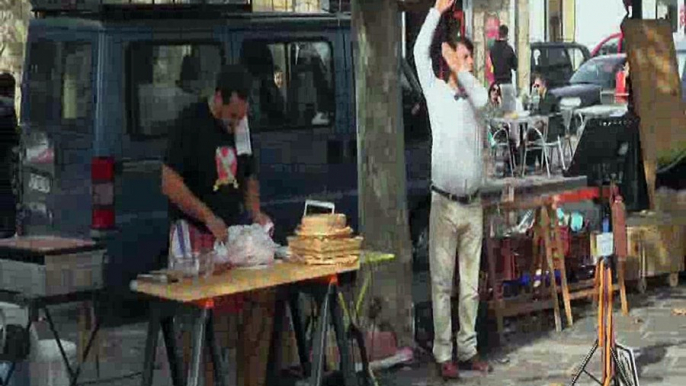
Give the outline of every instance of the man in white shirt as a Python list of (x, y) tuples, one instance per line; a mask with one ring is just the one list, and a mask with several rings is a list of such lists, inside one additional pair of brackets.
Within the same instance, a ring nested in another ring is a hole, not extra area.
[(433, 352), (441, 376), (445, 379), (458, 379), (458, 367), (452, 360), (451, 297), (456, 258), (458, 252), (460, 278), (459, 299), (459, 316), (460, 330), (457, 337), (458, 364), (460, 368), (485, 372), (490, 371), (490, 366), (478, 359), (475, 326), (479, 302), (478, 290), (482, 237), (483, 214), (479, 196), (483, 175), (482, 149), (485, 131), (480, 112), (488, 102), (487, 91), (473, 75), (473, 46), (469, 39), (459, 38), (454, 41), (441, 42), (441, 56), (433, 59), (444, 61), (442, 68), (450, 69), (437, 78), (432, 68), (431, 45), (442, 14), (453, 5), (454, 0), (437, 0), (435, 5), (429, 12), (415, 43), (414, 54), (419, 80), (426, 98), (432, 130), (432, 197), (430, 219), (430, 262), (434, 327), (435, 334)]

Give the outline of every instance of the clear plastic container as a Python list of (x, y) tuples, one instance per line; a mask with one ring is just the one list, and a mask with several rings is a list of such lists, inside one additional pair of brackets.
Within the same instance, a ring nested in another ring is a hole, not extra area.
[(172, 270), (181, 272), (184, 276), (193, 278), (200, 277), (208, 277), (213, 274), (215, 266), (215, 251), (209, 251), (204, 253), (199, 253), (195, 252), (190, 256), (181, 257), (177, 256), (170, 258), (170, 269)]

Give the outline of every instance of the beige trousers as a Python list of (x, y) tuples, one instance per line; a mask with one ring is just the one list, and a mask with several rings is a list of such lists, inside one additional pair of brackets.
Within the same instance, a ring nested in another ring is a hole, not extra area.
[(457, 335), (457, 350), (458, 360), (463, 361), (470, 359), (477, 354), (477, 340), (475, 325), (479, 303), (478, 289), (483, 227), (483, 212), (480, 199), (467, 206), (450, 200), (432, 191), (432, 199), (430, 215), (430, 265), (434, 330), (434, 341), (433, 352), (436, 362), (441, 363), (451, 360), (452, 351), (451, 295), (453, 288), (456, 259), (459, 263), (459, 319), (460, 329)]

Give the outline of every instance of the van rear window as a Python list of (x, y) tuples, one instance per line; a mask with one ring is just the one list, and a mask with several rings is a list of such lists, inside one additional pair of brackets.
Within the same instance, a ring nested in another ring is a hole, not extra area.
[(46, 40), (33, 42), (29, 46), (29, 55), (27, 81), (27, 89), (26, 91), (28, 120), (33, 123), (40, 124), (56, 120), (57, 116), (57, 112), (54, 107), (58, 105), (60, 94), (56, 80), (59, 79), (58, 54), (58, 43)]
[(181, 43), (165, 44), (146, 42), (137, 42), (130, 45), (127, 52), (127, 108), (129, 112), (128, 131), (133, 137), (141, 139), (166, 136), (180, 112), (190, 105), (213, 94), (217, 75), (223, 63), (223, 56), (221, 46), (213, 43), (191, 44)]
[(27, 93), (28, 103), (27, 108), (29, 121), (36, 124), (53, 123), (60, 123), (63, 129), (85, 132), (92, 130), (93, 83), (92, 70), (92, 44), (78, 41), (62, 42), (40, 40), (29, 44), (29, 52)]

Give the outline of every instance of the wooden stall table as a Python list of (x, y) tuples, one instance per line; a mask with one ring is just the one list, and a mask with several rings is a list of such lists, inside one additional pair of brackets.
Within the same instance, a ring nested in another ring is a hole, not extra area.
[[(568, 326), (573, 325), (573, 317), (571, 307), (571, 300), (588, 297), (594, 295), (593, 281), (585, 281), (571, 285), (567, 283), (562, 240), (556, 216), (557, 207), (561, 204), (601, 198), (601, 189), (586, 187), (586, 177), (568, 178), (560, 177), (552, 179), (532, 177), (529, 181), (522, 179), (511, 185), (506, 181), (497, 181), (498, 185), (507, 187), (500, 198), (492, 193), (490, 199), (484, 200), (485, 216), (487, 226), (486, 239), (489, 284), (493, 290), (493, 297), (488, 306), (495, 312), (499, 339), (503, 341), (504, 317), (518, 315), (548, 309), (554, 309), (556, 330), (561, 332), (562, 326), (559, 304), (558, 293), (562, 294)], [(536, 243), (539, 237), (543, 242), (545, 260), (540, 262), (541, 266), (535, 268), (551, 270), (550, 288), (551, 296), (548, 300), (534, 301), (533, 295), (528, 294), (505, 300), (502, 291), (502, 281), (495, 271), (497, 262), (490, 220), (492, 213), (497, 210), (508, 212), (522, 210), (535, 210)], [(619, 269), (623, 311), (627, 312), (623, 275), (623, 261)], [(558, 288), (554, 273), (557, 269), (560, 273), (560, 288)], [(491, 191), (497, 191), (492, 187), (497, 184), (491, 184)]]
[[(216, 382), (220, 386), (225, 384), (220, 374), (225, 374), (219, 352), (218, 342), (214, 338), (214, 329), (212, 321), (215, 304), (219, 299), (256, 290), (277, 287), (286, 292), (308, 287), (313, 288), (320, 294), (320, 317), (315, 330), (313, 348), (313, 367), (310, 380), (312, 386), (321, 385), (323, 373), (323, 360), (328, 323), (332, 321), (341, 358), (341, 368), (346, 386), (358, 385), (343, 323), (343, 316), (338, 299), (339, 289), (339, 277), (356, 272), (360, 263), (344, 266), (339, 265), (319, 266), (277, 261), (272, 265), (261, 269), (239, 268), (206, 278), (184, 279), (175, 283), (166, 284), (136, 280), (131, 283), (132, 290), (150, 297), (151, 313), (147, 337), (142, 385), (151, 386), (158, 333), (162, 331), (170, 367), (173, 386), (183, 385), (174, 335), (173, 317), (186, 309), (194, 318), (192, 356), (186, 386), (197, 386), (200, 376), (203, 345), (208, 344)], [(299, 347), (301, 361), (307, 354)], [(277, 314), (285, 309), (277, 303)], [(270, 356), (275, 352), (273, 338)], [(280, 328), (281, 323), (274, 323), (274, 328)], [(271, 367), (266, 375), (273, 376)]]
[[(104, 246), (90, 240), (75, 239), (49, 236), (20, 236), (0, 240), (0, 301), (15, 304), (28, 309), (28, 323), (25, 328), (27, 343), (29, 338), (28, 333), (33, 323), (38, 322), (41, 310), (45, 314), (50, 330), (54, 337), (68, 373), (71, 386), (76, 385), (81, 372), (82, 363), (86, 361), (93, 345), (99, 348), (97, 335), (100, 328), (102, 304), (98, 296), (103, 286), (103, 262), (105, 251)], [(78, 364), (74, 369), (67, 356), (49, 309), (52, 305), (81, 302), (79, 321)], [(0, 359), (11, 363), (9, 372), (0, 384), (7, 385), (12, 376), (17, 358), (8, 357), (3, 354)]]

